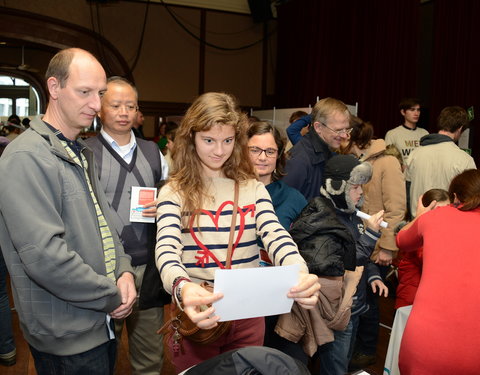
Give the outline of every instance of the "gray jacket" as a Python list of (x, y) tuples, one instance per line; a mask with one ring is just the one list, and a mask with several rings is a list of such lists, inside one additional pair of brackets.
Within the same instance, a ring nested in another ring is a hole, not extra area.
[[(57, 137), (39, 117), (31, 121), (31, 127), (8, 146), (0, 160), (0, 243), (11, 278), (15, 303), (26, 340), (37, 350), (57, 355), (72, 355), (87, 351), (107, 341), (106, 313), (110, 313), (121, 304), (121, 300), (118, 288), (106, 275), (102, 241), (98, 226), (96, 213), (82, 168), (74, 163)], [(92, 153), (88, 148), (83, 151), (89, 165), (89, 176), (98, 201), (108, 222), (108, 205), (102, 190), (98, 185)], [(132, 272), (129, 256), (125, 254), (114, 230), (112, 230), (116, 249), (116, 274), (117, 278), (124, 272)]]

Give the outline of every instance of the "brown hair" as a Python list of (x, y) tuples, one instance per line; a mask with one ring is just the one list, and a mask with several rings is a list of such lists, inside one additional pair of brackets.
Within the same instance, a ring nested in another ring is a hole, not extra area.
[(450, 183), (449, 191), (450, 200), (453, 202), (456, 196), (461, 203), (458, 209), (464, 211), (468, 211), (473, 210), (480, 206), (480, 172), (476, 169), (469, 169), (456, 176)]
[(351, 148), (355, 145), (360, 149), (366, 149), (371, 143), (374, 134), (374, 130), (372, 124), (364, 121), (358, 117), (352, 115), (350, 118), (350, 126), (352, 130), (346, 147), (342, 151), (343, 154), (351, 154)]
[(299, 119), (307, 115), (308, 114), (304, 111), (299, 110), (292, 113), (289, 119), (289, 122), (290, 124)]
[(403, 98), (399, 104), (399, 109), (402, 110), (407, 110), (417, 105), (421, 105), (420, 100), (416, 98)]
[(462, 132), (463, 131), (468, 128), (469, 124), (468, 116), (466, 111), (464, 108), (457, 106), (450, 106), (443, 109), (438, 117), (437, 122), (437, 126), (438, 130), (446, 131), (452, 133), (456, 132), (458, 129), (462, 128)]
[(285, 175), (284, 168), (286, 163), (285, 148), (286, 140), (283, 138), (278, 130), (267, 122), (261, 121), (259, 122), (255, 122), (251, 124), (247, 132), (248, 139), (256, 135), (260, 135), (270, 133), (273, 137), (277, 146), (278, 153), (275, 170), (272, 174), (272, 182), (278, 181), (280, 179)]
[(449, 192), (443, 189), (431, 189), (429, 190), (423, 194), (422, 199), (422, 204), (424, 207), (428, 207), (433, 201), (441, 202), (446, 201), (451, 201), (450, 199)]
[(166, 124), (165, 131), (165, 137), (171, 141), (172, 142), (174, 142), (176, 133), (179, 126), (176, 122), (170, 121), (169, 120)]
[[(78, 48), (68, 48), (59, 51), (50, 61), (45, 74), (45, 79), (47, 82), (50, 77), (53, 77), (57, 79), (59, 83), (61, 88), (64, 88), (69, 77), (69, 72), (70, 66), (76, 54), (81, 53), (85, 53), (98, 62), (98, 60), (93, 54), (88, 51)], [(49, 91), (47, 86), (47, 92)]]
[(240, 111), (238, 104), (234, 97), (226, 93), (210, 92), (201, 95), (194, 101), (187, 111), (176, 133), (172, 154), (173, 164), (173, 171), (169, 180), (181, 196), (183, 203), (182, 210), (191, 211), (202, 207), (204, 199), (208, 198), (206, 191), (206, 187), (203, 177), (203, 169), (195, 147), (195, 133), (209, 130), (214, 126), (232, 126), (235, 130), (234, 148), (232, 154), (222, 167), (224, 176), (238, 182), (256, 177), (254, 168), (250, 161), (247, 145), (248, 141), (246, 133), (248, 125), (247, 116)]
[(60, 82), (60, 87), (64, 88), (67, 80), (69, 76), (69, 68), (75, 54), (75, 49), (70, 48), (59, 51), (50, 61), (48, 67), (45, 74), (45, 78), (47, 81), (50, 77), (54, 77)]
[(60, 87), (64, 88), (66, 86), (66, 82), (69, 76), (69, 69), (72, 61), (77, 53), (81, 52), (85, 53), (89, 55), (94, 59), (98, 61), (94, 55), (87, 51), (77, 48), (67, 48), (69, 49), (64, 49), (58, 52), (50, 61), (46, 71), (45, 76), (46, 81), (51, 77), (55, 78), (60, 82)]

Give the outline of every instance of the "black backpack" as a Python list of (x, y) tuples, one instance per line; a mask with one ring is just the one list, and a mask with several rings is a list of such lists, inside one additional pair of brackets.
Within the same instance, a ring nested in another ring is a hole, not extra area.
[(305, 365), (299, 361), (280, 351), (272, 348), (256, 346), (232, 350), (224, 353), (203, 362), (191, 368), (183, 373), (185, 375), (267, 375), (310, 375), (309, 371)]

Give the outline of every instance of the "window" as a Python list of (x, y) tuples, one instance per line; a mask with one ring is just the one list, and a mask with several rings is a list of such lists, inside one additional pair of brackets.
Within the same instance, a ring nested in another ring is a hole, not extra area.
[(7, 117), (11, 114), (12, 114), (12, 108), (13, 100), (8, 98), (0, 98), (0, 116), (4, 116)]
[(29, 110), (29, 99), (27, 98), (20, 98), (16, 100), (16, 114), (19, 116), (23, 117), (28, 116), (30, 115)]
[(9, 116), (14, 113), (21, 117), (32, 116), (38, 114), (39, 108), (39, 96), (36, 90), (27, 82), (22, 79), (14, 77), (0, 75), (0, 116)]

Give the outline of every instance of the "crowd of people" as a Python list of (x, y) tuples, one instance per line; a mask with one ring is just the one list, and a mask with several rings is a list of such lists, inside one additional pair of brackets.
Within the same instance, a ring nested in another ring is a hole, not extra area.
[[(293, 374), (314, 373), (340, 375), (375, 362), (380, 314), (378, 299), (393, 293), (383, 281), (391, 268), (398, 265), (399, 281), (396, 307), (414, 304), (399, 355), (401, 374), (474, 374), (478, 335), (475, 271), (465, 263), (480, 260), (472, 234), (480, 222), (480, 175), (472, 158), (455, 144), (470, 122), (463, 107), (446, 107), (437, 118), (438, 135), (416, 127), (422, 109), (418, 100), (409, 98), (399, 104), (404, 123), (388, 132), (384, 140), (375, 137), (374, 125), (351, 114), (343, 102), (333, 98), (319, 99), (310, 113), (294, 112), (286, 132), (290, 142), (270, 123), (246, 116), (233, 95), (217, 92), (204, 93), (193, 101), (180, 124), (162, 122), (156, 143), (145, 139), (136, 86), (123, 77), (108, 77), (98, 60), (86, 50), (71, 48), (56, 53), (45, 72), (49, 101), (45, 114), (32, 120), (29, 128), (13, 139), (0, 136), (0, 256), (0, 365), (15, 365), (16, 355), (6, 283), (8, 271), (20, 324), (39, 374), (114, 374), (118, 344), (124, 330), (128, 336), (129, 358), (134, 374), (196, 374), (241, 358), (244, 368), (272, 366), (276, 358)], [(214, 291), (215, 270), (281, 266), (298, 265), (298, 281), (286, 294), (294, 303), (289, 313), (223, 322), (214, 307), (225, 295)], [(79, 135), (98, 116), (103, 126), (96, 136), (83, 141)]]
[(29, 127), (30, 119), (29, 117), (25, 117), (22, 121), (19, 116), (15, 114), (10, 115), (5, 123), (0, 122), (0, 137), (5, 137), (10, 141), (16, 138), (21, 132), (25, 130)]

